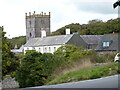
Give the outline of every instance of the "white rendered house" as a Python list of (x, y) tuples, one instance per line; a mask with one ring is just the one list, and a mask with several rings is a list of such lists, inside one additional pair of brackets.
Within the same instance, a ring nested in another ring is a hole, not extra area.
[(80, 39), (80, 35), (76, 33), (72, 34), (70, 34), (70, 29), (67, 29), (66, 31), (66, 35), (64, 35), (50, 36), (46, 37), (45, 31), (40, 32), (44, 35), (40, 35), (43, 36), (38, 38), (33, 38), (27, 41), (27, 42), (24, 46), (24, 52), (25, 54), (27, 50), (35, 50), (42, 53), (54, 53), (57, 49), (63, 45), (68, 44), (70, 44), (78, 46), (85, 47), (86, 45), (86, 43), (84, 43), (84, 39), (83, 41), (81, 37)]

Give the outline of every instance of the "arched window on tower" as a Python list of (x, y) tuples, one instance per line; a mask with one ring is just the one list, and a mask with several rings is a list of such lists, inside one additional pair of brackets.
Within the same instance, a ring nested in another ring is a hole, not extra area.
[(30, 37), (31, 39), (32, 35), (30, 32)]

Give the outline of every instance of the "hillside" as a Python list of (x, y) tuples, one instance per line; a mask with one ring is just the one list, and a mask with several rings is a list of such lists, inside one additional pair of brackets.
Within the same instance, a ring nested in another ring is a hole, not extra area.
[[(66, 28), (70, 28), (71, 29), (71, 33), (77, 32), (82, 35), (101, 35), (109, 33), (116, 32), (116, 33), (119, 32), (118, 25), (119, 24), (118, 17), (117, 19), (113, 19), (106, 21), (108, 22), (103, 22), (102, 20), (94, 19), (96, 20), (91, 20), (87, 23), (89, 24), (84, 24), (80, 25), (79, 23), (74, 23), (67, 25), (63, 27), (62, 27), (54, 32), (53, 31), (51, 35), (63, 35), (65, 34), (65, 30)], [(18, 47), (18, 49), (21, 45), (25, 44), (26, 40), (26, 37), (24, 36), (18, 36), (20, 37), (11, 38), (13, 39), (8, 39), (8, 44), (9, 42), (11, 46), (9, 46), (13, 49), (16, 44)]]
[(103, 22), (102, 20), (94, 19), (96, 20), (91, 20), (87, 23), (89, 24), (84, 24), (80, 25), (79, 23), (73, 23), (65, 26), (52, 33), (52, 35), (58, 35), (65, 34), (65, 30), (66, 28), (70, 28), (71, 29), (71, 33), (76, 32), (77, 32), (82, 35), (101, 35), (110, 33), (114, 32), (118, 33), (116, 32), (119, 32), (118, 25), (119, 24), (118, 17), (117, 19), (113, 19), (106, 21), (108, 22)]
[(20, 46), (26, 43), (26, 37), (24, 36), (18, 36), (20, 37), (16, 37), (11, 39), (7, 39), (7, 43), (8, 41), (9, 45), (12, 45), (10, 46), (12, 50), (15, 46), (16, 44), (18, 48), (22, 47)]

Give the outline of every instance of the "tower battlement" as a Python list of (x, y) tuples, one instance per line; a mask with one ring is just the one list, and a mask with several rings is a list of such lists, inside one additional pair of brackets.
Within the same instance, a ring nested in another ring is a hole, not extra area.
[(48, 14), (41, 12), (40, 14), (36, 14), (35, 11), (32, 13), (30, 12), (25, 14), (26, 19), (25, 17), (26, 21), (26, 40), (28, 40), (32, 38), (42, 37), (41, 36), (42, 27), (46, 32), (46, 35), (50, 35), (50, 15), (51, 17), (50, 13), (51, 15), (50, 11), (49, 14)]
[(5, 28), (2, 26), (0, 26), (0, 30), (3, 30)]
[(40, 18), (49, 17), (50, 19), (50, 11), (49, 14), (47, 14), (43, 12), (39, 13), (41, 14), (36, 14), (35, 11), (33, 13), (29, 12), (30, 13), (25, 13), (25, 17), (28, 18), (36, 18), (36, 17)]

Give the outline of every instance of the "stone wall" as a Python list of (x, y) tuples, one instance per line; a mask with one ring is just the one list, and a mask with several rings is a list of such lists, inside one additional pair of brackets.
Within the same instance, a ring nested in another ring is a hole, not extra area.
[(15, 78), (12, 78), (9, 76), (3, 80), (2, 83), (2, 88), (19, 88), (19, 84), (16, 80), (15, 82)]

